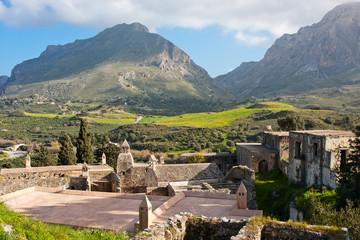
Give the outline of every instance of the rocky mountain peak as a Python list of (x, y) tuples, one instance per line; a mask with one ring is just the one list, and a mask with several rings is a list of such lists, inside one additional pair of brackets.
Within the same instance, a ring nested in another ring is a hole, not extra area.
[[(325, 15), (321, 21), (310, 26), (302, 27), (296, 34), (285, 34), (276, 40), (274, 44), (268, 49), (263, 59), (260, 61), (250, 65), (242, 65), (228, 74), (217, 77), (216, 81), (221, 85), (236, 93), (241, 98), (253, 96), (260, 97), (277, 96), (283, 94), (296, 94), (305, 92), (313, 89), (322, 88), (345, 84), (352, 84), (354, 78), (349, 78), (350, 75), (360, 71), (360, 3), (347, 3), (336, 7)], [(339, 77), (345, 74), (351, 74), (346, 77)]]

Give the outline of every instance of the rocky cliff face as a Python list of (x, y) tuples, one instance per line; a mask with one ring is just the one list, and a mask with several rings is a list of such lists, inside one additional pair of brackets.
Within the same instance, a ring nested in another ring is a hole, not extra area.
[(141, 106), (148, 109), (154, 108), (170, 108), (174, 109), (182, 102), (192, 103), (196, 102), (200, 107), (205, 102), (210, 103), (229, 98), (224, 90), (219, 87), (206, 71), (194, 63), (188, 55), (172, 43), (157, 34), (150, 33), (146, 27), (138, 23), (131, 24), (121, 24), (105, 30), (92, 38), (80, 40), (64, 45), (50, 46), (37, 58), (26, 61), (18, 65), (12, 70), (12, 74), (3, 91), (6, 96), (25, 96), (37, 94), (58, 99), (68, 99), (107, 101), (113, 101)]
[(221, 85), (233, 92), (240, 98), (246, 98), (251, 96), (262, 97), (291, 94), (297, 94), (315, 89), (333, 87), (359, 83), (360, 63), (360, 3), (351, 3), (338, 6), (324, 16), (324, 18), (318, 23), (302, 28), (296, 34), (285, 34), (281, 37), (270, 47), (261, 61), (250, 63), (244, 63), (228, 74), (217, 77), (216, 81)]
[(8, 76), (0, 76), (0, 89), (1, 87), (1, 86), (5, 85), (9, 78)]

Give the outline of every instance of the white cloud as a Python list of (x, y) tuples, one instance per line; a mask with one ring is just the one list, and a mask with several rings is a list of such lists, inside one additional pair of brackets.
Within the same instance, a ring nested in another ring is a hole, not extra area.
[(320, 20), (325, 13), (345, 0), (305, 0), (301, 1), (297, 0), (182, 0), (175, 1), (163, 0), (44, 0), (9, 0), (11, 7), (7, 8), (0, 2), (0, 20), (9, 26), (16, 27), (45, 25), (60, 22), (101, 29), (120, 23), (140, 22), (148, 27), (153, 31), (160, 27), (181, 27), (199, 29), (213, 25), (221, 26), (225, 32), (236, 32), (235, 36), (240, 42), (250, 45), (255, 45), (267, 43), (271, 37), (258, 33), (267, 32), (273, 37), (278, 37), (285, 33), (292, 33), (302, 26), (311, 24)]

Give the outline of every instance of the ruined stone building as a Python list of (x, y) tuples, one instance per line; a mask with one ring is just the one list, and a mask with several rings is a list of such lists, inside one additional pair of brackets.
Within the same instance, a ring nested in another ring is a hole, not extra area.
[(349, 140), (354, 139), (355, 138), (355, 134), (349, 131), (325, 130), (313, 130), (309, 131), (296, 131), (290, 132), (289, 139), (289, 156), (288, 177), (290, 182), (296, 183), (308, 186), (314, 185), (325, 185), (335, 189), (336, 186), (336, 175), (337, 169), (341, 169), (342, 164), (345, 162), (349, 151), (350, 144)]
[(262, 143), (236, 143), (237, 164), (247, 166), (252, 169), (257, 173), (258, 172), (262, 173), (279, 168), (280, 160), (288, 158), (289, 138), (289, 132), (263, 132)]

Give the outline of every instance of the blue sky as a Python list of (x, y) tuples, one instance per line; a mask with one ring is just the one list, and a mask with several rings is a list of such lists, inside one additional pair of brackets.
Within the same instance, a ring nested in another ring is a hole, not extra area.
[(38, 57), (47, 45), (65, 44), (80, 39), (92, 37), (105, 28), (121, 23), (139, 22), (145, 25), (153, 32), (158, 33), (175, 44), (191, 56), (196, 63), (206, 69), (212, 77), (224, 74), (237, 67), (243, 62), (260, 60), (276, 38), (285, 33), (294, 33), (301, 27), (320, 21), (325, 13), (344, 1), (340, 0), (320, 0), (316, 1), (280, 0), (275, 1), (249, 0), (178, 0), (176, 6), (173, 1), (161, 0), (105, 0), (101, 1), (89, 0), (0, 0), (0, 75), (10, 75), (12, 68), (17, 64), (29, 59)]

